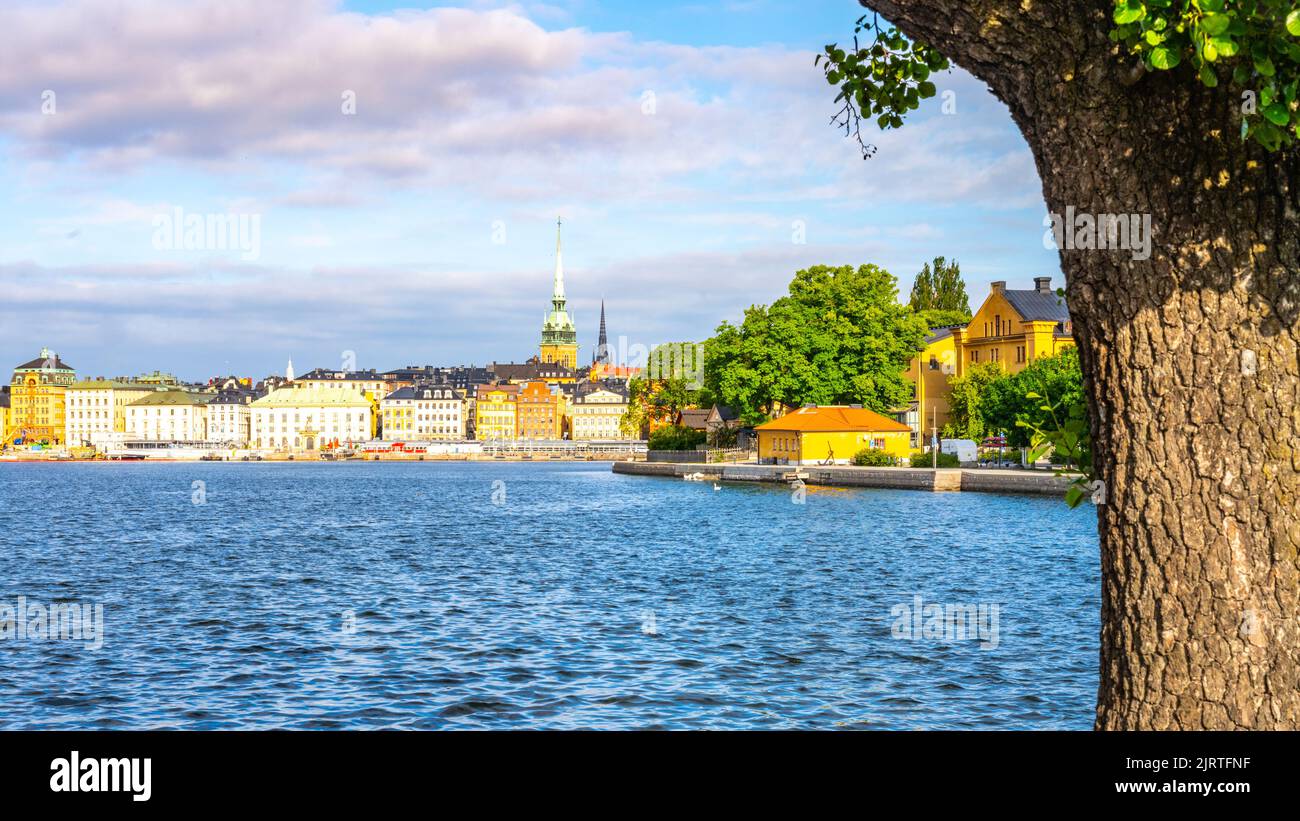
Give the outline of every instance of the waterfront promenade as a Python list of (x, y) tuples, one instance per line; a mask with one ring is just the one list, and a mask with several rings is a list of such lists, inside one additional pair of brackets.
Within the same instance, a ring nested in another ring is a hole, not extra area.
[(701, 474), (706, 481), (790, 482), (797, 478), (806, 484), (837, 487), (858, 487), (960, 492), (1030, 493), (1063, 496), (1071, 478), (1044, 471), (1001, 469), (946, 469), (836, 466), (802, 466), (704, 463), (671, 463), (618, 461), (613, 464), (613, 471), (620, 474), (677, 478)]

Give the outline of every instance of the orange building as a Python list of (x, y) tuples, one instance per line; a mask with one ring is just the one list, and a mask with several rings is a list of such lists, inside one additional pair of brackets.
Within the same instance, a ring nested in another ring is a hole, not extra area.
[(520, 439), (543, 440), (557, 440), (563, 437), (563, 428), (565, 395), (557, 388), (551, 386), (544, 381), (530, 381), (519, 387), (516, 416), (517, 422), (516, 436)]

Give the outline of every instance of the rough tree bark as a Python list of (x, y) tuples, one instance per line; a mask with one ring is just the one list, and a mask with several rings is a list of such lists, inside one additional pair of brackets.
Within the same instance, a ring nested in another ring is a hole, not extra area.
[(1300, 611), (1297, 604), (1300, 535), (1300, 151), (1272, 154), (1239, 139), (1241, 95), (1225, 81), (1207, 90), (1182, 71), (1139, 74), (1107, 39), (1112, 3), (1100, 0), (861, 0), (912, 37), (929, 44), (984, 81), (1007, 106), (1033, 152), (1050, 212), (1147, 213), (1153, 218), (1152, 256), (1143, 262), (1122, 251), (1061, 251), (1069, 304), (1088, 390), (1096, 458), (1108, 497), (1098, 506), (1102, 571), (1101, 675), (1096, 718), (1097, 729), (1300, 728)]

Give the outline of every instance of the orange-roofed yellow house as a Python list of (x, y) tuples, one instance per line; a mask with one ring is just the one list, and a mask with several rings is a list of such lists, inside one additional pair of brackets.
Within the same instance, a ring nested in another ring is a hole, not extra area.
[(865, 408), (853, 406), (808, 406), (800, 408), (756, 427), (759, 441), (759, 459), (761, 463), (778, 464), (849, 464), (855, 453), (865, 448), (874, 448), (896, 457), (906, 458), (909, 454), (911, 429), (906, 425)]

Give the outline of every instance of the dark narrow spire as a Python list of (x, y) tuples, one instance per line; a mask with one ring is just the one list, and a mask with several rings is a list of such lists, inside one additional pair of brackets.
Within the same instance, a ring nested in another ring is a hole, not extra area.
[(602, 298), (601, 307), (598, 341), (593, 362), (595, 363), (608, 364), (609, 358), (604, 301)]

